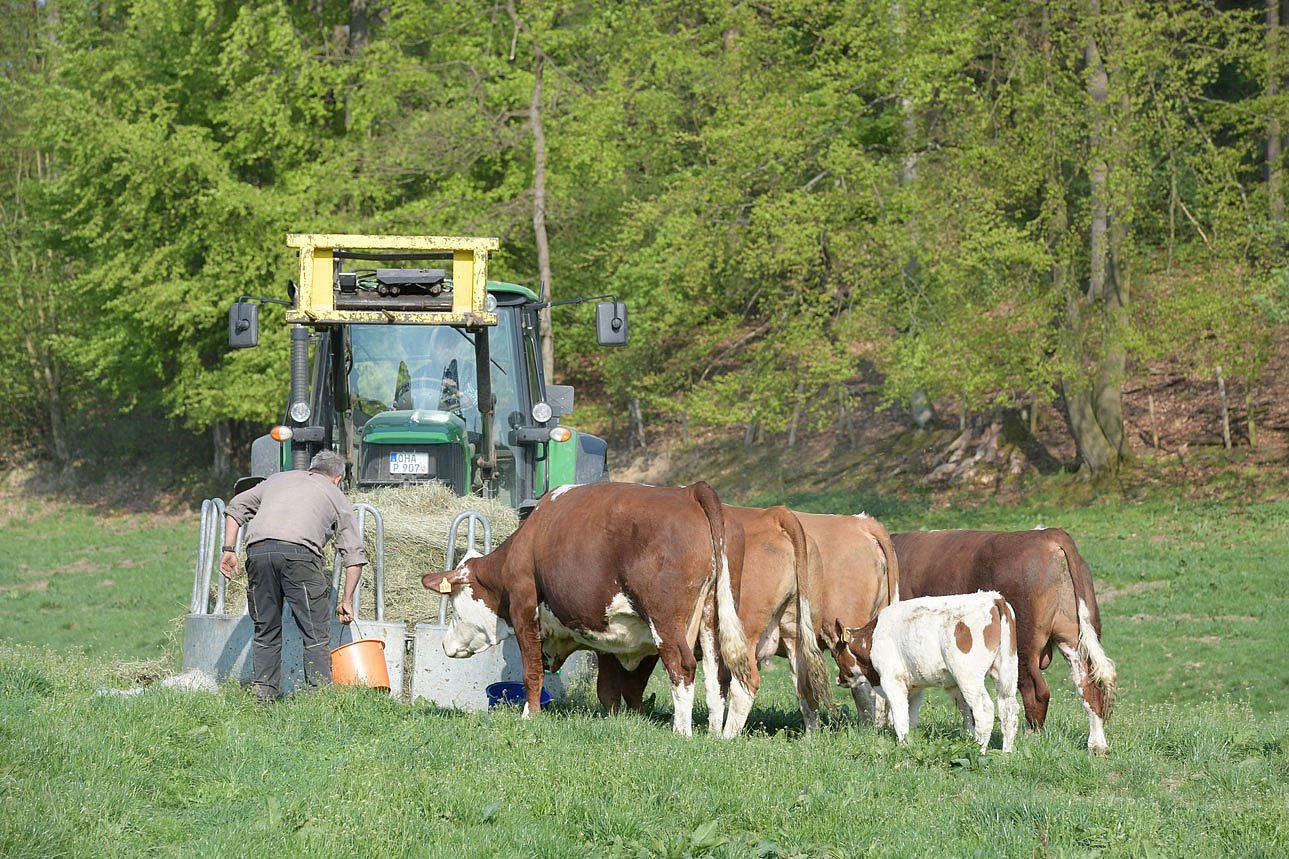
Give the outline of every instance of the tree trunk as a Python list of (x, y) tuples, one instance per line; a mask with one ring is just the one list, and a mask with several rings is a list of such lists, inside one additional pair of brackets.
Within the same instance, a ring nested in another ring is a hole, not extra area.
[[(521, 32), (530, 39), (535, 58), (533, 89), (528, 114), (528, 126), (533, 136), (533, 203), (532, 220), (538, 259), (539, 297), (542, 302), (549, 302), (552, 296), (550, 255), (546, 223), (546, 164), (547, 154), (542, 117), (542, 96), (546, 56), (536, 37), (519, 15), (514, 0), (506, 0), (506, 10), (515, 28), (516, 36)], [(549, 382), (554, 376), (554, 358), (550, 308), (543, 308), (539, 313), (539, 332), (541, 344), (541, 355), (545, 377)]]
[(795, 447), (798, 428), (801, 416), (802, 406), (802, 399), (804, 387), (803, 383), (799, 381), (795, 390), (795, 396), (793, 410), (790, 423), (787, 445), (790, 448)]
[(844, 391), (838, 390), (838, 425), (846, 441), (846, 448), (852, 450), (858, 445), (853, 421), (847, 405)]
[(1230, 427), (1229, 410), (1225, 384), (1220, 365), (1216, 369), (1216, 376), (1219, 398), (1223, 441), (1225, 449), (1229, 451), (1232, 447)]
[(633, 449), (638, 445), (642, 450), (647, 446), (644, 431), (642, 412), (639, 397), (633, 397), (630, 402), (629, 409), (628, 438), (628, 450)]
[[(1283, 132), (1278, 113), (1273, 110), (1268, 116), (1266, 150), (1268, 200), (1272, 231), (1278, 245), (1283, 245), (1286, 239), (1282, 234), (1285, 216), (1285, 203), (1283, 189)], [(1279, 60), (1282, 19), (1281, 0), (1266, 0), (1265, 6), (1267, 61), (1267, 75), (1265, 91), (1269, 102), (1274, 103), (1281, 89)]]
[[(349, 0), (349, 7), (347, 41), (345, 49), (350, 57), (357, 57), (368, 45), (370, 24), (369, 5), (372, 0)], [(351, 128), (353, 116), (353, 94), (352, 85), (345, 95), (344, 116), (344, 126), (346, 130)]]
[[(1129, 453), (1124, 427), (1121, 388), (1126, 366), (1126, 350), (1123, 344), (1129, 293), (1124, 257), (1127, 241), (1126, 218), (1116, 216), (1130, 207), (1123, 197), (1111, 203), (1110, 182), (1112, 166), (1109, 153), (1125, 148), (1122, 129), (1112, 141), (1115, 127), (1108, 103), (1109, 78), (1097, 40), (1090, 36), (1085, 51), (1091, 120), (1088, 175), (1091, 216), (1088, 247), (1090, 262), (1086, 295), (1079, 297), (1070, 289), (1067, 320), (1074, 362), (1083, 371), (1079, 379), (1062, 379), (1070, 429), (1084, 466), (1094, 475), (1116, 470)], [(1094, 325), (1104, 332), (1103, 345), (1092, 352), (1085, 347), (1086, 332)], [(1121, 102), (1122, 120), (1127, 121), (1126, 95)], [(1092, 0), (1092, 15), (1100, 14), (1099, 0)]]
[[(532, 219), (537, 251), (541, 296), (541, 301), (550, 302), (552, 294), (550, 254), (546, 224), (546, 145), (541, 115), (544, 58), (539, 56), (535, 67), (533, 92), (530, 108), (530, 125), (533, 137), (534, 166)], [(553, 338), (549, 308), (543, 308), (539, 314), (539, 323), (543, 369), (547, 380), (553, 380), (554, 368)]]
[(1255, 402), (1253, 392), (1253, 380), (1250, 376), (1246, 381), (1245, 393), (1246, 393), (1246, 417), (1249, 444), (1251, 449), (1257, 449), (1257, 440), (1255, 416)]
[(1148, 394), (1147, 401), (1151, 432), (1152, 448), (1159, 449), (1159, 437), (1157, 428), (1156, 417), (1153, 395)]
[(218, 420), (211, 426), (213, 454), (213, 473), (218, 480), (224, 481), (232, 475), (232, 434), (231, 425), (228, 420)]
[(349, 0), (349, 36), (348, 41), (349, 53), (356, 56), (365, 48), (369, 41), (369, 4), (370, 0)]

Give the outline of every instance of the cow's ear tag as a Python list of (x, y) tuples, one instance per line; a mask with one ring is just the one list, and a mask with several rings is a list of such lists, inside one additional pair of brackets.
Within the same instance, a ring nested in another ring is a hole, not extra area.
[(451, 594), (452, 586), (448, 578), (445, 576), (440, 581), (438, 591), (442, 594)]
[(851, 639), (850, 631), (848, 628), (844, 628), (842, 634), (842, 640), (844, 644), (849, 644)]

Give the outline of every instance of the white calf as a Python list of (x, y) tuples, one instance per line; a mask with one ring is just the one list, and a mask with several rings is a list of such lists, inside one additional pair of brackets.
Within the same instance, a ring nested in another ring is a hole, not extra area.
[(1018, 662), (1015, 635), (1015, 617), (1010, 605), (995, 590), (971, 594), (916, 598), (894, 603), (863, 627), (837, 630), (846, 644), (840, 663), (839, 685), (852, 686), (866, 678), (888, 702), (890, 719), (900, 742), (904, 742), (910, 727), (915, 727), (924, 689), (934, 687), (947, 689), (962, 711), (968, 732), (974, 736), (983, 754), (988, 747), (995, 711), (985, 686), (985, 676), (994, 678), (1002, 731), (1002, 751), (1011, 751), (1018, 723), (1019, 705), (1017, 699)]

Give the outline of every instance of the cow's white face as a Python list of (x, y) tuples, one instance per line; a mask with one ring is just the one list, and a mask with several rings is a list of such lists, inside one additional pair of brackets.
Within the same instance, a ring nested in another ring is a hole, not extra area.
[(467, 577), (464, 585), (454, 591), (450, 599), (453, 613), (453, 621), (443, 641), (443, 649), (448, 656), (454, 658), (464, 658), (480, 652), (515, 634), (513, 628), (482, 601), (475, 597), (468, 576), (468, 569), (463, 566), (459, 572)]

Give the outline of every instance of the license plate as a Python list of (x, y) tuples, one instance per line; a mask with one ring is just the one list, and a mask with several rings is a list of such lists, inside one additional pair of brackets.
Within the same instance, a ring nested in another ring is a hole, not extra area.
[(429, 452), (396, 452), (389, 453), (389, 471), (391, 475), (397, 474), (408, 475), (429, 475)]

